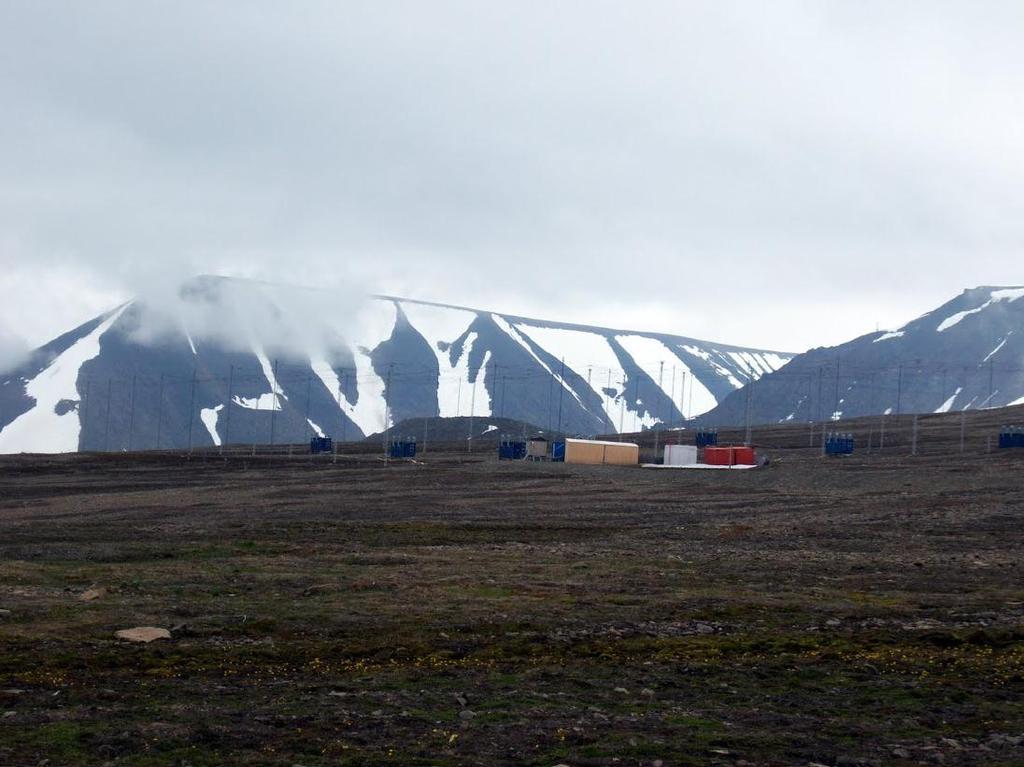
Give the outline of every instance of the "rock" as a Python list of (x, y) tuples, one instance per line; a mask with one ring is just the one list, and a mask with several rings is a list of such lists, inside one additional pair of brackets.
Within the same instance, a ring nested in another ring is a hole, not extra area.
[(643, 688), (641, 691), (641, 695), (648, 697), (653, 697), (655, 694), (653, 690), (649, 688)]
[(615, 687), (613, 691), (617, 693), (626, 694), (629, 692), (626, 688), (622, 687)]
[(476, 716), (475, 712), (468, 709), (465, 709), (459, 712), (459, 718), (463, 720), (471, 720)]
[(711, 625), (706, 623), (697, 623), (695, 627), (696, 632), (700, 634), (710, 634), (715, 632), (715, 628)]
[(826, 621), (826, 626), (833, 627), (838, 627), (842, 625), (842, 621), (838, 619), (833, 618)]
[(8, 616), (12, 614), (10, 609), (0, 609), (0, 617)]
[(107, 589), (102, 587), (92, 588), (88, 589), (79, 595), (79, 600), (87, 602), (102, 598), (107, 595)]
[(457, 693), (454, 697), (456, 701), (464, 708), (467, 704), (467, 698), (462, 694)]
[(143, 626), (120, 630), (114, 633), (116, 637), (123, 640), (140, 643), (147, 643), (162, 639), (171, 639), (171, 634), (167, 629), (156, 627)]
[(896, 758), (905, 759), (909, 759), (911, 755), (907, 749), (900, 747), (891, 749), (891, 755)]
[(16, 711), (11, 710), (7, 711), (6, 711), (2, 714), (2, 718), (8, 718), (16, 716)]

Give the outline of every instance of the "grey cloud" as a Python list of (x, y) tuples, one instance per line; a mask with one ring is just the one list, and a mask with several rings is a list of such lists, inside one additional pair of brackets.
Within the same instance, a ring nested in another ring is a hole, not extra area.
[(127, 295), (169, 282), (168, 273), (224, 272), (302, 284), (328, 283), (569, 320), (603, 322), (611, 305), (631, 325), (793, 350), (905, 321), (970, 284), (1023, 282), (1016, 263), (1024, 233), (1024, 148), (1014, 127), (1021, 123), (1019, 31), (1024, 18), (1017, 3), (987, 3), (985, 13), (956, 3), (772, 3), (393, 3), (205, 4), (108, 2), (7, 5), (0, 13), (0, 94), (13, 118), (0, 123), (0, 224), (17, 247), (0, 253), (19, 264), (74, 264)]

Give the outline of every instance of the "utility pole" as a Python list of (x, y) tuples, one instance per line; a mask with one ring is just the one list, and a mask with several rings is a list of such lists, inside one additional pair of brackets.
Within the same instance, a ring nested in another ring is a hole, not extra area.
[(902, 384), (902, 361), (898, 365), (897, 397), (896, 410), (896, 416), (901, 415), (901, 406)]
[(91, 401), (91, 379), (86, 382), (86, 392), (84, 406), (84, 413), (82, 416), (82, 437), (80, 440), (80, 447), (84, 448), (84, 441), (88, 434), (87, 425), (88, 427), (88, 417)]
[[(682, 421), (685, 421), (687, 417), (684, 407), (686, 387), (687, 377), (687, 371), (683, 370), (681, 374), (682, 377), (680, 390), (679, 409)], [(692, 386), (692, 378), (691, 380), (691, 388)]]
[(479, 376), (478, 374), (473, 380), (473, 384), (471, 394), (471, 407), (469, 423), (469, 433), (467, 441), (467, 451), (472, 452), (473, 425), (475, 412), (475, 396), (477, 380)]
[(746, 406), (745, 421), (746, 425), (745, 432), (745, 445), (750, 447), (751, 441), (751, 409), (752, 391), (754, 383), (753, 378), (748, 384), (746, 388)]
[(561, 366), (559, 378), (560, 379), (559, 394), (558, 419), (558, 424), (556, 433), (561, 433), (562, 427), (562, 415), (564, 391), (565, 390), (564, 381), (564, 371), (565, 369), (564, 356), (561, 360)]
[(128, 452), (132, 452), (133, 442), (133, 432), (134, 424), (135, 404), (136, 386), (137, 374), (133, 372), (130, 399), (130, 416), (129, 423), (128, 444), (127, 446)]
[(189, 411), (188, 438), (188, 446), (189, 454), (192, 453), (193, 444), (192, 437), (193, 439), (194, 406), (196, 382), (196, 367), (194, 366), (192, 379), (191, 380), (191, 391)]
[(659, 371), (658, 388), (663, 391), (663, 381), (664, 363), (663, 359), (659, 364)]
[(606, 389), (603, 395), (604, 416), (609, 432), (614, 431), (614, 426), (610, 412), (609, 402), (612, 378), (612, 370), (609, 366), (608, 372)]
[(639, 388), (640, 380), (639, 375), (635, 378), (634, 395), (634, 403), (636, 407), (634, 414), (634, 431), (639, 432), (638, 424), (640, 406), (639, 395)]
[(347, 370), (344, 370), (342, 374), (342, 379), (344, 382), (339, 390), (339, 406), (342, 410), (341, 424), (342, 442), (346, 442), (347, 430), (347, 419), (344, 412), (343, 407), (341, 404), (341, 397), (344, 396), (346, 402), (347, 400), (347, 393), (343, 393), (345, 388), (347, 388)]
[(278, 360), (275, 359), (273, 365), (273, 377), (271, 407), (270, 432), (270, 445), (273, 446), (275, 442), (275, 427), (276, 413), (278, 405), (278, 397), (277, 393), (278, 385)]
[(622, 436), (624, 424), (624, 415), (625, 399), (627, 384), (624, 373), (624, 377), (621, 383), (620, 408), (620, 415), (618, 435), (619, 435), (619, 441), (622, 441)]
[(993, 389), (993, 375), (994, 369), (993, 365), (994, 361), (991, 357), (989, 360), (989, 395), (986, 401), (986, 406), (991, 408), (994, 390)]
[(156, 449), (160, 450), (162, 420), (162, 416), (164, 401), (164, 388), (165, 374), (161, 372), (160, 379), (158, 401), (158, 417), (156, 435)]
[(230, 444), (230, 434), (231, 418), (233, 394), (233, 375), (234, 365), (229, 366), (228, 393), (227, 401), (225, 405), (226, 411), (226, 419), (224, 445)]
[(838, 420), (837, 415), (839, 412), (839, 383), (840, 363), (841, 361), (839, 353), (836, 357), (835, 386), (834, 406), (832, 418)]
[(105, 421), (103, 447), (104, 452), (109, 451), (109, 431), (110, 413), (111, 397), (112, 379), (108, 378)]
[(307, 441), (312, 433), (312, 427), (310, 423), (311, 386), (312, 378), (312, 374), (307, 375), (306, 403), (305, 412), (306, 427), (305, 432)]
[[(676, 366), (672, 365), (671, 391), (670, 404), (670, 409), (675, 407), (676, 372)], [(671, 428), (674, 418), (670, 411), (670, 420), (669, 427)], [(680, 410), (680, 416), (682, 419), (682, 414)]]
[(391, 387), (392, 375), (394, 363), (389, 363), (385, 389), (385, 411), (384, 418), (383, 443), (385, 455), (385, 462), (389, 459), (388, 443), (388, 439), (391, 422), (390, 400), (391, 396)]
[(817, 408), (817, 420), (822, 422), (822, 404), (822, 394), (823, 372), (823, 366), (819, 364), (818, 375), (818, 385)]

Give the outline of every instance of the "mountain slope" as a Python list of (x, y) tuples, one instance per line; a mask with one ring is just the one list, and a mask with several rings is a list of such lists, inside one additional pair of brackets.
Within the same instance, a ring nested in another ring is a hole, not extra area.
[(410, 417), (494, 415), (582, 434), (634, 429), (674, 423), (709, 409), (732, 390), (785, 364), (792, 355), (707, 342), (685, 337), (566, 324), (386, 296), (352, 299), (326, 292), (218, 277), (202, 277), (189, 282), (169, 301), (135, 300), (87, 323), (37, 350), (26, 364), (0, 380), (0, 452), (50, 452), (300, 441), (317, 432), (355, 440)]
[(731, 394), (701, 418), (709, 424), (740, 424), (746, 422), (748, 407), (751, 422), (808, 421), (886, 413), (937, 412), (994, 407), (1024, 403), (1024, 288), (1016, 287), (981, 287), (963, 291), (961, 295), (894, 331), (871, 333), (835, 347), (814, 349), (794, 357), (784, 369), (760, 379), (749, 388)]

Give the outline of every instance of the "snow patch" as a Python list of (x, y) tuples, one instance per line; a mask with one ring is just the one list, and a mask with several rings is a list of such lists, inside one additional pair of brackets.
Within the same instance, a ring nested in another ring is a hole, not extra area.
[(203, 408), (200, 412), (200, 418), (207, 430), (215, 446), (221, 446), (221, 439), (217, 430), (217, 425), (219, 417), (219, 413), (224, 407), (223, 403), (212, 408)]
[(942, 332), (956, 325), (966, 317), (980, 312), (997, 302), (1006, 301), (1014, 301), (1024, 296), (1024, 288), (1016, 288), (1014, 289), (1004, 289), (991, 291), (989, 300), (984, 303), (975, 309), (958, 312), (942, 321), (937, 327), (937, 332)]
[(951, 397), (950, 397), (933, 412), (937, 413), (945, 413), (949, 412), (956, 398), (962, 390), (962, 386), (957, 388)]
[(1011, 330), (983, 360), (982, 364), (989, 361), (1005, 344), (1009, 338), (1010, 335), (1014, 332)]
[(422, 336), (437, 358), (439, 369), (437, 396), (440, 417), (457, 417), (461, 408), (461, 392), (472, 385), (469, 379), (468, 355), (477, 334), (471, 334), (473, 340), (467, 339), (463, 354), (454, 365), (451, 360), (450, 345), (463, 336), (478, 316), (475, 312), (425, 304), (402, 303), (402, 309), (413, 328)]
[(26, 383), (25, 390), (27, 395), (35, 400), (35, 405), (0, 431), (0, 453), (20, 452), (39, 453), (73, 452), (78, 450), (81, 428), (80, 407), (69, 409), (61, 415), (56, 414), (56, 407), (63, 399), (81, 404), (77, 386), (77, 381), (81, 365), (99, 355), (101, 337), (110, 329), (130, 304), (125, 304), (113, 312), (89, 334), (81, 338), (59, 355), (44, 369)]
[(877, 343), (883, 341), (901, 337), (905, 334), (904, 330), (898, 330), (886, 332), (879, 336), (878, 338), (874, 339), (873, 343)]

